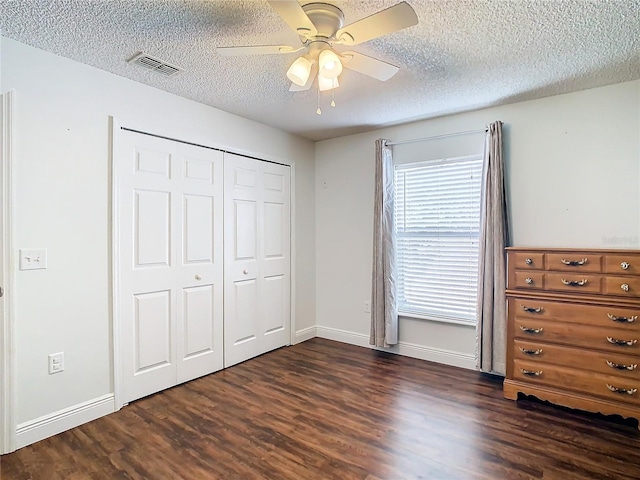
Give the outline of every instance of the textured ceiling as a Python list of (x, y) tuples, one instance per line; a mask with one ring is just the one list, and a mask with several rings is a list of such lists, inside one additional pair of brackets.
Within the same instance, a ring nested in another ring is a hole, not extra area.
[[(253, 119), (314, 140), (329, 138), (398, 123), (606, 85), (640, 78), (640, 0), (516, 0), (440, 1), (408, 0), (418, 14), (419, 25), (349, 48), (401, 67), (398, 74), (384, 83), (345, 69), (340, 78), (340, 87), (335, 91), (337, 108), (329, 108), (330, 93), (322, 92), (323, 115), (316, 115), (316, 91), (290, 93), (285, 72), (297, 54), (242, 57), (222, 57), (216, 53), (216, 46), (287, 44), (299, 46), (299, 38), (264, 0), (242, 1), (172, 0), (1, 0), (0, 5), (0, 30), (4, 36), (247, 118)], [(327, 1), (343, 9), (348, 24), (395, 4), (400, 0), (344, 1)], [(140, 50), (181, 67), (186, 71), (167, 78), (125, 62)]]

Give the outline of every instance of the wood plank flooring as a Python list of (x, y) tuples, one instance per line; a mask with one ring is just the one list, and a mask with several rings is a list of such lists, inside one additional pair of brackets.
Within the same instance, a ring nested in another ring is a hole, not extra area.
[(314, 339), (292, 347), (285, 348), (138, 401), (113, 414), (0, 458), (1, 480), (136, 479), (242, 480), (259, 479), (336, 479), (343, 480), (458, 479), (640, 479), (640, 436), (636, 423), (568, 410), (529, 399), (514, 402), (503, 399), (500, 380), (473, 372), (320, 339)]

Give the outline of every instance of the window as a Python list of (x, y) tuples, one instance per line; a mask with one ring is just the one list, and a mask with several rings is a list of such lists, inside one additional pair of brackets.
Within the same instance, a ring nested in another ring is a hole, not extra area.
[(480, 218), (481, 179), (483, 163), (483, 157), (479, 155), (401, 165), (396, 166), (395, 174), (396, 190), (395, 215), (396, 220), (398, 307), (400, 314), (455, 323), (476, 324), (478, 249)]

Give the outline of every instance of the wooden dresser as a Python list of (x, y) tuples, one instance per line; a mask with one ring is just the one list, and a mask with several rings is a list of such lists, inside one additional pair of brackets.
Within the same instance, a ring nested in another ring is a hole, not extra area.
[(519, 392), (568, 407), (640, 419), (640, 251), (619, 250), (549, 249), (508, 247), (507, 252), (508, 269), (507, 290), (508, 311), (507, 370), (504, 385), (504, 397), (516, 400)]

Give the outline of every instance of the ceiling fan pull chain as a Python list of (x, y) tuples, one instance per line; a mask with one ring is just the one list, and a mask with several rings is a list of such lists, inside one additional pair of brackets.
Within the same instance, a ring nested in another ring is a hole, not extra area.
[(320, 89), (318, 85), (317, 94), (317, 108), (316, 113), (320, 116), (322, 112), (320, 106)]
[(334, 78), (332, 79), (333, 87), (331, 91), (332, 93), (332, 99), (330, 104), (332, 108), (336, 106), (335, 97), (336, 79), (337, 78)]

